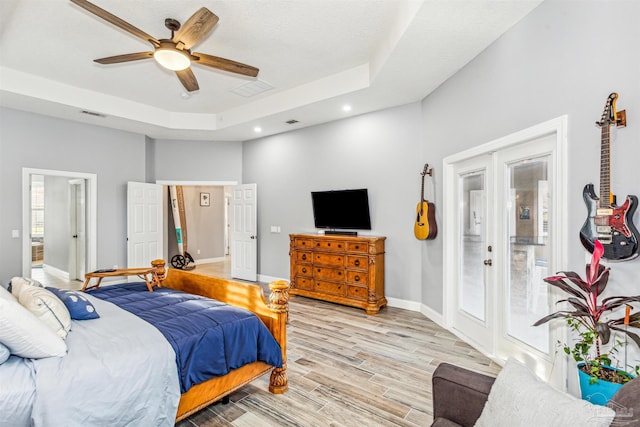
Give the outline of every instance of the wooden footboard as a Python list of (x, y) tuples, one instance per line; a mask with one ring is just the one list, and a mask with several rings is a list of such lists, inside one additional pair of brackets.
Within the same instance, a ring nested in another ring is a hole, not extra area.
[(194, 386), (181, 396), (176, 419), (178, 421), (218, 400), (271, 370), (269, 391), (275, 394), (284, 393), (288, 388), (288, 381), (286, 369), (286, 324), (288, 312), (288, 282), (281, 280), (270, 283), (271, 292), (268, 304), (260, 286), (213, 277), (200, 275), (194, 272), (171, 269), (167, 269), (165, 279), (159, 274), (162, 286), (210, 298), (249, 310), (256, 313), (270, 331), (281, 347), (283, 362), (283, 368), (275, 368), (262, 362), (255, 362), (234, 370), (222, 377), (216, 377)]

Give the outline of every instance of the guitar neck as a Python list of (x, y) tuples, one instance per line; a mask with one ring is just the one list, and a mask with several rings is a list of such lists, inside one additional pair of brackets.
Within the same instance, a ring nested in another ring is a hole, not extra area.
[(606, 208), (611, 205), (610, 180), (610, 125), (608, 124), (601, 127), (601, 153), (600, 182), (599, 203), (601, 208)]
[(424, 185), (425, 177), (423, 174), (422, 178), (421, 187), (421, 203), (425, 201), (424, 196)]

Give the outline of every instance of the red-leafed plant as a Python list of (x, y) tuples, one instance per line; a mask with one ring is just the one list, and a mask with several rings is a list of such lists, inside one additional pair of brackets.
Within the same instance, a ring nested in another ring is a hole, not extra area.
[[(565, 353), (572, 356), (576, 362), (584, 362), (583, 371), (591, 376), (593, 381), (600, 379), (620, 383), (627, 383), (631, 378), (627, 372), (627, 365), (621, 372), (605, 368), (612, 365), (611, 356), (624, 343), (615, 339), (606, 354), (603, 349), (610, 341), (613, 330), (625, 334), (640, 347), (640, 336), (630, 328), (640, 328), (640, 310), (631, 314), (627, 308), (626, 314), (619, 318), (607, 318), (604, 314), (611, 314), (634, 302), (640, 302), (640, 296), (613, 296), (601, 299), (607, 285), (610, 269), (599, 263), (604, 251), (602, 243), (596, 239), (590, 265), (586, 265), (586, 281), (574, 272), (560, 272), (555, 276), (544, 278), (545, 282), (569, 294), (568, 298), (560, 300), (556, 303), (568, 303), (570, 309), (557, 311), (538, 320), (533, 326), (540, 325), (557, 318), (565, 318), (570, 328), (578, 334), (579, 340), (571, 347), (565, 344), (564, 349)], [(639, 372), (640, 367), (635, 366), (632, 370), (636, 376)]]

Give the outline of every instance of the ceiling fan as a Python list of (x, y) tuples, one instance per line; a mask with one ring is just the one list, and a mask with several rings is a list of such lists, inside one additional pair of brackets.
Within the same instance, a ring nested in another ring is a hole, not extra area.
[(101, 58), (93, 61), (103, 64), (111, 64), (153, 58), (162, 66), (175, 72), (180, 81), (188, 92), (199, 90), (199, 86), (196, 78), (190, 67), (191, 64), (198, 64), (230, 72), (253, 77), (257, 76), (259, 69), (251, 66), (223, 58), (195, 52), (191, 53), (191, 48), (207, 35), (219, 20), (218, 16), (204, 7), (195, 12), (182, 26), (177, 20), (169, 18), (165, 19), (165, 25), (171, 32), (171, 39), (157, 39), (123, 20), (86, 0), (70, 0), (75, 4), (116, 26), (139, 38), (151, 43), (155, 51), (133, 53)]

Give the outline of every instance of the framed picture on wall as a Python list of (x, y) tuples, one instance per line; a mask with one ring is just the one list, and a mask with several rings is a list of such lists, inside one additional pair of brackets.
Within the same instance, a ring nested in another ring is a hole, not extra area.
[(210, 193), (201, 192), (200, 195), (200, 206), (210, 206)]

